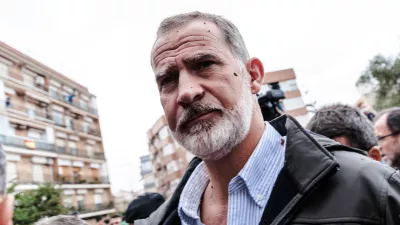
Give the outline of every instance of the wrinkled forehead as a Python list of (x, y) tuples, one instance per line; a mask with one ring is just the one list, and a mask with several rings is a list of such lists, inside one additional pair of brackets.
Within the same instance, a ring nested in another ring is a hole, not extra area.
[(205, 20), (198, 19), (187, 23), (181, 26), (174, 28), (170, 30), (166, 33), (157, 38), (153, 47), (151, 55), (152, 65), (153, 65), (155, 57), (168, 50), (175, 49), (191, 40), (197, 40), (202, 37), (205, 40), (211, 40), (210, 44), (213, 43), (223, 45), (225, 45), (224, 39), (222, 33), (215, 23)]

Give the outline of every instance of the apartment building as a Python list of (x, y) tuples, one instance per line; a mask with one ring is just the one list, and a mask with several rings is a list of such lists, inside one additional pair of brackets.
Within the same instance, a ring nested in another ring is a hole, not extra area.
[(278, 82), (281, 89), (285, 95), (285, 99), (282, 100), (282, 104), (285, 114), (289, 114), (298, 120), (301, 125), (305, 126), (308, 122), (310, 118), (309, 114), (307, 110), (300, 91), (297, 85), (296, 77), (295, 73), (293, 69), (287, 69), (283, 70), (275, 71), (265, 73), (264, 82), (261, 92), (265, 92), (271, 89), (270, 84)]
[(157, 186), (155, 178), (153, 173), (152, 156), (150, 155), (146, 155), (141, 157), (140, 156), (141, 166), (141, 173), (143, 185), (143, 188), (144, 192), (157, 192), (157, 190), (156, 186)]
[(0, 141), (6, 151), (8, 175), (12, 183), (17, 183), (16, 191), (22, 191), (37, 188), (37, 185), (46, 182), (53, 182), (58, 187), (63, 189), (63, 204), (68, 207), (80, 212), (80, 218), (89, 219), (102, 214), (114, 212), (106, 162), (100, 129), (95, 96), (89, 93), (87, 88), (14, 49), (4, 43), (0, 42)]
[(153, 175), (155, 180), (156, 190), (158, 193), (162, 194), (167, 198), (172, 195), (190, 161), (194, 156), (182, 147), (172, 138), (171, 131), (169, 130), (165, 116), (161, 116), (154, 125), (147, 133), (149, 141), (149, 149), (152, 165)]

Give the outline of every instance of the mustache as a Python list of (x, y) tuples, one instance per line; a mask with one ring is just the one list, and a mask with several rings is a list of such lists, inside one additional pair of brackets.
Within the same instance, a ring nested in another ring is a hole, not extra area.
[(216, 104), (206, 103), (201, 103), (197, 102), (195, 103), (194, 103), (184, 110), (177, 123), (178, 128), (182, 128), (189, 122), (198, 116), (198, 115), (207, 113), (213, 111), (218, 111), (222, 112), (223, 111), (220, 106), (214, 105)]

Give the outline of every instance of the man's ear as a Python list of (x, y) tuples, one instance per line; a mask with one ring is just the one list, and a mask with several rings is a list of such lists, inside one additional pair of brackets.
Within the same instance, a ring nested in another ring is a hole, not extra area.
[(0, 204), (0, 225), (12, 225), (12, 221), (13, 211), (14, 200), (13, 196), (9, 195), (7, 196), (6, 196)]
[(373, 146), (368, 152), (368, 156), (373, 159), (377, 161), (381, 162), (382, 158), (382, 155), (379, 147), (377, 146)]
[(262, 62), (257, 58), (250, 58), (246, 63), (246, 68), (247, 70), (250, 75), (251, 80), (250, 82), (251, 90), (252, 94), (257, 94), (261, 89), (262, 83), (263, 85), (264, 74), (264, 70)]

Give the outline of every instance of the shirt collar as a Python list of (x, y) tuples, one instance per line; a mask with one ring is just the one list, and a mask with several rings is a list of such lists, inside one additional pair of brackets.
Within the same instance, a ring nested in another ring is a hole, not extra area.
[(238, 175), (233, 179), (237, 179), (240, 177), (244, 182), (252, 198), (259, 207), (265, 207), (270, 196), (274, 184), (284, 163), (284, 156), (286, 141), (286, 137), (282, 137), (267, 121), (266, 123), (265, 130), (256, 148)]
[[(205, 190), (209, 182), (209, 177), (207, 169), (202, 161), (195, 169), (189, 179), (182, 192), (179, 203), (178, 212), (181, 218), (188, 220), (192, 219), (199, 220), (199, 209), (202, 197)], [(191, 222), (187, 221), (189, 225)]]

